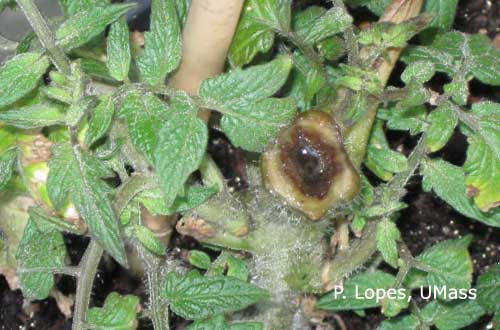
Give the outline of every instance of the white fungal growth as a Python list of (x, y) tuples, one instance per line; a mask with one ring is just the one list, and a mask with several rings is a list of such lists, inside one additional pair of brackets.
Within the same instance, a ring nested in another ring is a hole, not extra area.
[(250, 186), (250, 191), (247, 195), (246, 206), (252, 218), (252, 234), (255, 244), (255, 252), (249, 265), (252, 275), (252, 282), (259, 286), (268, 290), (271, 295), (270, 301), (257, 305), (259, 315), (255, 318), (265, 323), (267, 329), (279, 330), (284, 329), (293, 329), (292, 324), (295, 315), (298, 309), (297, 300), (300, 291), (307, 291), (312, 292), (320, 288), (320, 269), (326, 250), (326, 241), (323, 236), (328, 223), (324, 221), (314, 222), (288, 206), (280, 199), (272, 195), (262, 187), (257, 168), (249, 168)]

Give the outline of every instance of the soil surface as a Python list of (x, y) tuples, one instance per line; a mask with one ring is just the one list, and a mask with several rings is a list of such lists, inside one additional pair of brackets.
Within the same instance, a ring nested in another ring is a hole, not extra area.
[[(432, 194), (421, 191), (421, 178), (417, 175), (410, 182), (405, 200), (410, 206), (402, 212), (398, 225), (405, 241), (415, 256), (436, 242), (468, 234), (475, 235), (470, 250), (473, 259), (475, 277), (486, 271), (488, 266), (500, 262), (500, 229), (494, 229), (461, 216), (445, 203)], [(0, 275), (0, 330), (36, 329), (41, 330), (63, 330), (71, 328), (71, 320), (67, 320), (59, 310), (54, 298), (33, 302), (29, 308), (23, 309), (23, 299), (20, 290), (10, 291), (6, 280)], [(454, 28), (462, 31), (472, 33), (480, 32), (486, 34), (493, 39), (500, 36), (500, 0), (461, 0)], [(106, 296), (111, 292), (130, 293), (145, 297), (144, 287), (142, 281), (132, 277), (111, 259), (103, 259), (94, 286), (92, 301), (94, 305), (101, 306)], [(211, 136), (210, 152), (221, 167), (231, 186), (235, 189), (244, 189), (246, 185), (246, 174), (242, 165), (242, 152), (231, 146), (229, 142), (221, 133), (213, 132)], [(351, 312), (340, 313), (336, 316), (345, 324), (346, 330), (375, 330), (383, 318), (377, 310), (370, 310), (364, 319)], [(449, 144), (439, 155), (449, 161), (459, 165), (463, 163), (467, 144), (463, 135), (457, 131)], [(477, 81), (473, 81), (470, 88), (474, 99), (487, 98), (500, 102), (500, 89), (483, 85)], [(88, 243), (86, 239), (71, 235), (65, 237), (72, 263), (77, 263)], [(75, 292), (75, 282), (71, 277), (58, 276), (57, 287), (63, 294), (69, 295)], [(404, 146), (407, 152), (416, 142), (407, 135), (390, 132), (392, 141)], [(487, 330), (489, 321), (486, 317), (469, 328), (473, 330)], [(365, 11), (361, 10), (354, 13), (358, 21), (373, 19)], [(311, 0), (296, 1), (298, 7), (327, 2)], [(195, 245), (195, 242), (181, 241), (175, 236), (172, 243), (186, 247)], [(139, 330), (153, 330), (151, 323), (140, 321)], [(439, 86), (439, 76), (435, 82)], [(145, 26), (141, 23), (137, 26)]]

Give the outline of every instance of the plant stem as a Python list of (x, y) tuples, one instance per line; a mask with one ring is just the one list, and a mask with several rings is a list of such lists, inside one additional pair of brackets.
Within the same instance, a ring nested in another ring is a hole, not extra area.
[(85, 323), (86, 313), (88, 309), (94, 280), (101, 257), (103, 253), (103, 248), (94, 240), (91, 241), (78, 267), (80, 270), (80, 275), (77, 281), (77, 288), (75, 300), (75, 306), (74, 310), (72, 330), (85, 330)]
[[(345, 142), (346, 148), (354, 164), (359, 168), (365, 156), (367, 146), (372, 126), (375, 120), (379, 102), (375, 97), (371, 97), (368, 101), (369, 106), (364, 116), (359, 120), (346, 132), (346, 138)], [(394, 0), (386, 9), (379, 21), (384, 22), (399, 23), (412, 18), (418, 15), (423, 4), (423, 0)], [(401, 48), (388, 49), (381, 61), (374, 61), (376, 62), (373, 68), (376, 72), (381, 83), (385, 86), (402, 50)], [(365, 60), (368, 53), (367, 49), (361, 49), (360, 54), (360, 61)]]
[[(160, 277), (160, 266), (159, 259), (152, 255), (150, 255), (145, 258), (146, 269), (146, 273), (148, 285), (149, 297), (151, 313), (149, 317), (152, 321), (155, 330), (170, 330), (169, 319), (169, 312), (167, 307), (161, 296), (161, 289), (162, 287)], [(144, 254), (150, 254), (146, 250)]]
[[(334, 259), (325, 265), (323, 273), (323, 282), (327, 289), (342, 279), (345, 275), (350, 273), (368, 261), (376, 250), (376, 227), (379, 220), (373, 220), (368, 222), (363, 231), (361, 238), (355, 241), (353, 245), (347, 250), (343, 252), (339, 252)], [(404, 187), (416, 170), (425, 156), (427, 149), (425, 143), (425, 135), (420, 138), (417, 145), (408, 159), (408, 170), (397, 174), (383, 189), (389, 188), (391, 195), (391, 199), (399, 200), (404, 194)], [(417, 266), (413, 262), (412, 267)]]
[(17, 4), (21, 7), (30, 24), (42, 45), (48, 52), (52, 61), (59, 71), (64, 74), (69, 75), (71, 71), (70, 68), (70, 61), (63, 51), (56, 44), (51, 30), (33, 0), (16, 0)]
[(376, 234), (377, 220), (368, 222), (363, 231), (362, 237), (354, 241), (348, 250), (340, 251), (335, 257), (335, 258), (326, 264), (323, 270), (322, 281), (327, 291), (330, 289), (336, 284), (347, 274), (349, 274), (369, 260), (376, 251)]
[(17, 271), (18, 274), (26, 273), (45, 272), (49, 272), (53, 274), (62, 274), (71, 276), (78, 277), (80, 273), (80, 267), (69, 266), (67, 267), (37, 267), (25, 269), (21, 268), (18, 268)]
[(425, 132), (418, 142), (408, 159), (408, 168), (404, 171), (396, 174), (392, 179), (387, 185), (393, 194), (392, 198), (397, 199), (398, 200), (404, 196), (404, 192), (403, 188), (414, 173), (427, 153), (428, 151), (427, 147), (425, 143)]

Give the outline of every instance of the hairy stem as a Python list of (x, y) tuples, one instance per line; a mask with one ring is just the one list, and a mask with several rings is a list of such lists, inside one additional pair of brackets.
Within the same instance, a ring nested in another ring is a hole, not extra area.
[(155, 256), (138, 244), (138, 246), (144, 259), (149, 295), (149, 303), (150, 313), (149, 317), (153, 324), (155, 330), (170, 330), (169, 319), (169, 312), (168, 307), (164, 300), (161, 297), (161, 290), (162, 286), (161, 281), (161, 274), (160, 259)]
[[(353, 125), (346, 133), (346, 140), (345, 142), (346, 148), (354, 164), (359, 167), (364, 159), (371, 129), (375, 120), (379, 102), (375, 97), (371, 97), (368, 101), (369, 106), (364, 116)], [(423, 4), (423, 0), (394, 0), (387, 8), (379, 21), (383, 22), (399, 23), (412, 18), (418, 15)], [(374, 68), (382, 85), (386, 85), (390, 75), (398, 59), (402, 49), (396, 48), (387, 50), (386, 55), (379, 60), (375, 61)], [(367, 51), (362, 49), (360, 53), (361, 60), (367, 56)]]
[(73, 323), (72, 330), (84, 330), (85, 328), (86, 313), (89, 306), (93, 283), (96, 275), (98, 266), (103, 253), (102, 247), (94, 240), (92, 240), (89, 245), (79, 265), (80, 275), (77, 280), (77, 288), (75, 300), (75, 305), (73, 317)]
[[(334, 259), (327, 263), (324, 267), (322, 276), (322, 280), (326, 290), (330, 289), (336, 284), (345, 276), (349, 274), (368, 261), (376, 251), (376, 228), (379, 220), (371, 220), (365, 227), (361, 237), (353, 243), (351, 247), (347, 250), (339, 252)], [(397, 174), (385, 187), (389, 188), (391, 195), (391, 199), (399, 200), (404, 194), (404, 187), (416, 170), (426, 155), (427, 149), (425, 143), (425, 136), (422, 136), (419, 141), (408, 160), (408, 170)]]
[(35, 33), (43, 46), (48, 52), (52, 61), (60, 72), (68, 75), (71, 73), (70, 66), (70, 61), (63, 51), (56, 44), (51, 30), (33, 0), (16, 0), (17, 3), (23, 11)]

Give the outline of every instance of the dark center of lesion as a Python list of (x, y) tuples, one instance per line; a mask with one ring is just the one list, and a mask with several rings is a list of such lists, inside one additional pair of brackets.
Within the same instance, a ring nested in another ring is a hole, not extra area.
[(297, 188), (303, 193), (312, 197), (320, 198), (324, 198), (328, 193), (336, 171), (335, 157), (337, 153), (335, 147), (329, 145), (322, 140), (320, 134), (306, 130), (302, 128), (294, 128), (290, 135), (292, 140), (281, 145), (281, 160), (283, 164), (283, 169), (285, 173), (292, 181)]

